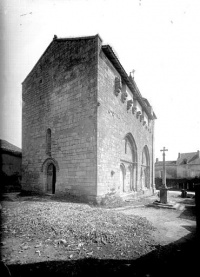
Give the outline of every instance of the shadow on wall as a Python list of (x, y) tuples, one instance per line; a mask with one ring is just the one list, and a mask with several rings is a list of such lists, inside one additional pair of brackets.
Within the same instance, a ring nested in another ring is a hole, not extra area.
[(12, 277), (17, 276), (39, 276), (41, 273), (44, 276), (99, 276), (133, 276), (137, 277), (142, 276), (152, 276), (150, 277), (159, 276), (165, 277), (180, 276), (198, 276), (199, 266), (199, 258), (196, 254), (199, 246), (199, 239), (196, 235), (194, 228), (191, 233), (185, 237), (175, 242), (165, 246), (157, 245), (155, 250), (135, 260), (127, 260), (123, 259), (119, 260), (109, 259), (102, 260), (94, 258), (89, 258), (67, 261), (49, 261), (38, 263), (19, 265), (21, 264), (9, 265), (9, 269)]

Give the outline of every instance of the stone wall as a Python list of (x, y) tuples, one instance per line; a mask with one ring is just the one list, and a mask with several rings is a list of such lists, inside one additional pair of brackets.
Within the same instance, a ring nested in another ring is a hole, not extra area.
[[(49, 161), (53, 162), (56, 167), (56, 186), (55, 193), (68, 193), (69, 191), (74, 194), (91, 196), (92, 197), (96, 195), (97, 165), (96, 161), (97, 133), (97, 126), (96, 122), (97, 110), (97, 45), (99, 42), (99, 36), (89, 38), (65, 40), (59, 39), (55, 39), (50, 45), (23, 83), (23, 92), (22, 139), (23, 171), (22, 188), (25, 190), (36, 190), (45, 192), (47, 184), (46, 177), (46, 172)], [(51, 155), (47, 154), (46, 149), (46, 135), (48, 127), (51, 129)]]
[(135, 188), (138, 192), (143, 190), (140, 177), (141, 175), (142, 152), (145, 146), (148, 146), (149, 156), (150, 174), (148, 188), (152, 187), (152, 171), (153, 173), (152, 162), (153, 157), (152, 154), (152, 147), (153, 143), (152, 139), (153, 135), (153, 124), (148, 126), (144, 125), (140, 116), (138, 117), (131, 108), (127, 109), (127, 102), (132, 94), (127, 87), (128, 95), (127, 100), (123, 103), (120, 92), (118, 96), (115, 95), (115, 78), (117, 77), (121, 78), (118, 72), (102, 51), (99, 53), (98, 74), (98, 102), (99, 104), (97, 118), (98, 134), (97, 153), (97, 157), (98, 177), (97, 175), (98, 188), (97, 195), (101, 196), (114, 193), (121, 193), (120, 174), (120, 165), (123, 159), (125, 142), (124, 139), (127, 134), (131, 135), (135, 143), (137, 154), (135, 158), (137, 172), (136, 175)]
[[(170, 178), (174, 179), (177, 178), (177, 166), (176, 164), (172, 165), (167, 165), (166, 163), (166, 178), (167, 178), (171, 179)], [(161, 164), (162, 165), (158, 164), (160, 165), (155, 164), (155, 178), (162, 178), (163, 165)]]
[[(184, 178), (188, 179), (192, 179), (196, 177), (200, 177), (200, 165), (198, 164), (176, 164), (176, 162), (172, 163), (174, 164), (169, 164), (169, 162), (167, 160), (165, 164), (166, 168), (166, 178), (171, 179), (184, 179)], [(163, 170), (163, 166), (161, 162), (156, 162), (155, 165), (155, 177), (158, 178), (162, 178), (161, 173)]]
[[(141, 106), (133, 96), (128, 86), (102, 50), (102, 42), (98, 35), (93, 37), (74, 39), (54, 39), (23, 83), (22, 148), (22, 160), (23, 170), (22, 189), (44, 192), (49, 191), (47, 173), (47, 169), (53, 163), (52, 174), (56, 171), (55, 186), (55, 194), (61, 194), (70, 193), (94, 200), (112, 194), (120, 194), (131, 191), (138, 192), (151, 191), (154, 179), (153, 144), (154, 121), (150, 121)], [(126, 184), (122, 187), (120, 170), (123, 163), (126, 171)], [(122, 85), (120, 93), (116, 94), (116, 80), (122, 80)], [(132, 106), (137, 105), (138, 113)]]
[(198, 164), (181, 164), (183, 165), (178, 165), (177, 170), (177, 177), (180, 178), (185, 178), (192, 179), (190, 178), (200, 177), (200, 165)]
[(12, 153), (7, 152), (4, 153), (0, 153), (0, 160), (1, 164), (0, 175), (1, 184), (0, 189), (1, 192), (5, 192), (20, 191), (21, 187), (21, 176), (22, 172), (21, 171), (22, 163), (22, 159), (21, 155), (16, 155)]
[[(174, 179), (172, 178), (170, 179), (166, 179), (166, 184), (168, 189), (173, 190), (180, 190), (185, 189), (189, 191), (194, 191), (195, 189), (195, 185), (200, 183), (200, 178), (187, 179), (183, 178), (178, 178)], [(155, 178), (155, 183), (157, 191), (158, 190), (162, 187), (162, 179), (160, 178)]]
[(1, 170), (8, 176), (10, 176), (14, 174), (19, 174), (17, 175), (21, 176), (21, 173), (22, 159), (21, 155), (17, 155), (6, 153), (1, 153)]

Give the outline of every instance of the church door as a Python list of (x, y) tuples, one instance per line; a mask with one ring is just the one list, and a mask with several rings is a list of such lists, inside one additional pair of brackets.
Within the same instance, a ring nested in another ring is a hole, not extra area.
[(55, 189), (56, 175), (56, 169), (53, 163), (52, 163), (48, 166), (47, 171), (47, 192), (50, 193), (54, 194), (55, 193)]

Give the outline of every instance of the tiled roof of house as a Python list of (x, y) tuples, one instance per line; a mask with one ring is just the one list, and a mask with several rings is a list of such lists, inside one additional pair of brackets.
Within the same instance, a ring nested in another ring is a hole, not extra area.
[(180, 153), (176, 163), (178, 164), (176, 165), (191, 164), (200, 164), (200, 160), (199, 151), (195, 152), (187, 153)]
[(20, 148), (12, 144), (5, 140), (0, 139), (0, 151), (11, 152), (9, 153), (17, 154), (21, 155), (21, 151), (22, 152)]

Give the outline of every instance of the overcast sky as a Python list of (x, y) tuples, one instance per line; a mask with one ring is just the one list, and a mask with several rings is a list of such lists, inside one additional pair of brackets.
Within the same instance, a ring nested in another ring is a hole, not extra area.
[(152, 106), (157, 117), (155, 132), (155, 141), (156, 151), (155, 156), (162, 160), (160, 149), (164, 146), (168, 149), (166, 160), (177, 159), (178, 152), (194, 152), (200, 149), (200, 64), (200, 1), (190, 0), (59, 0), (1, 0), (0, 5), (0, 26), (1, 38), (0, 62), (1, 66), (0, 75), (1, 86), (0, 111), (1, 120), (0, 131), (0, 138), (5, 139), (21, 148), (21, 110), (22, 106), (21, 93), (21, 84), (52, 40), (55, 33), (59, 37), (91, 36), (98, 33), (103, 40), (103, 44), (108, 44), (113, 47), (121, 63), (128, 74), (135, 69), (135, 80), (143, 97), (147, 98)]

